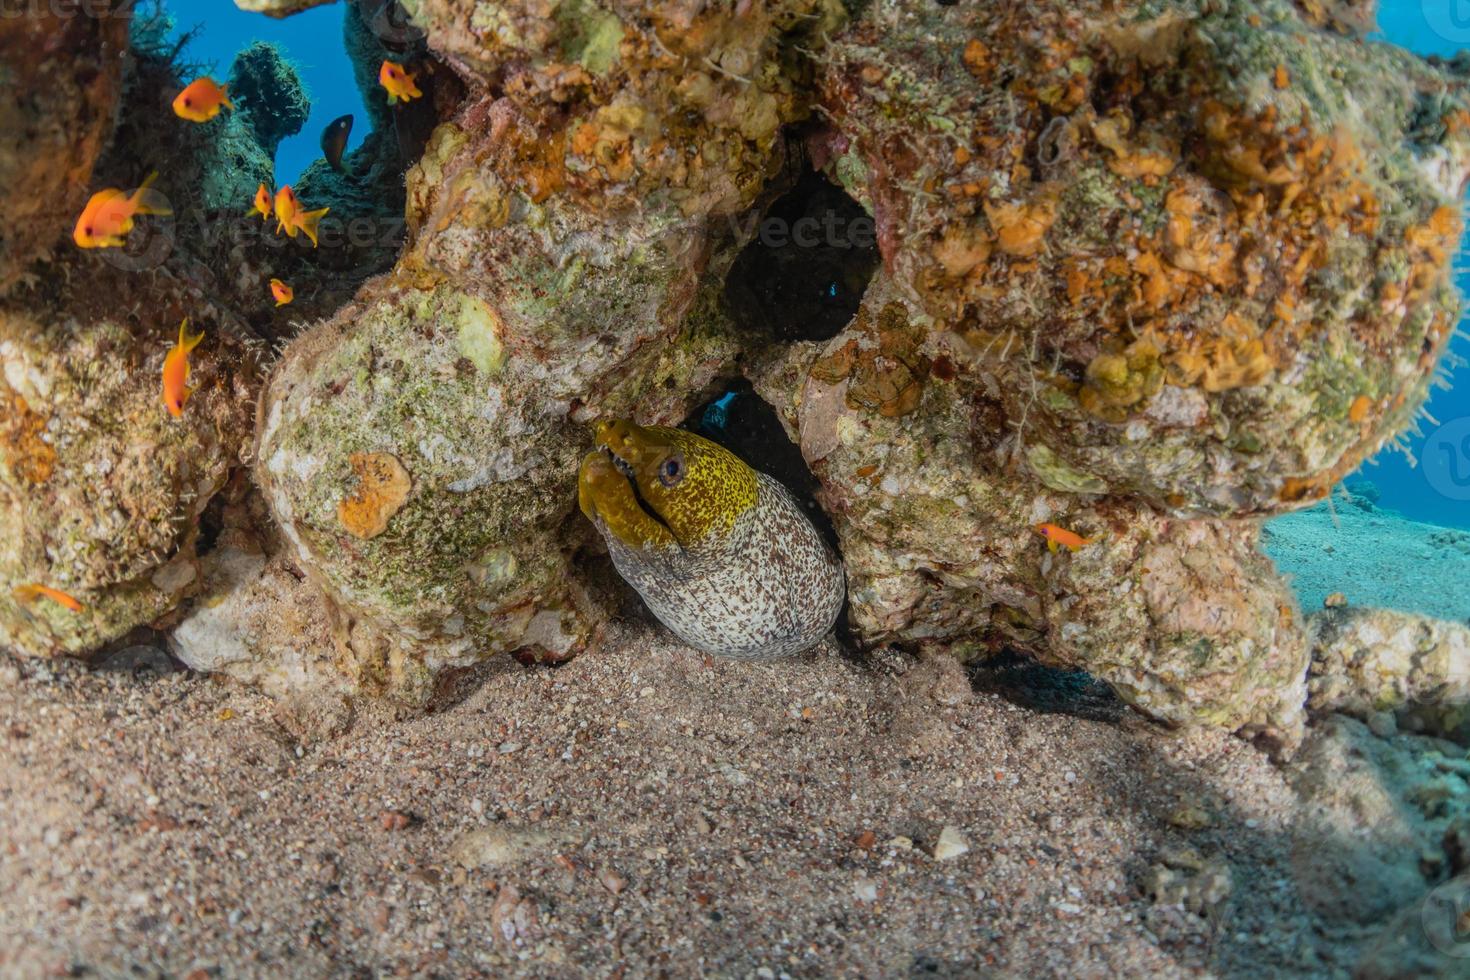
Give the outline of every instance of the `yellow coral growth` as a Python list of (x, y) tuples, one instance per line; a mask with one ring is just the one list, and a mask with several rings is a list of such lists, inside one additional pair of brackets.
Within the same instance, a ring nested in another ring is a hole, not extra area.
[(947, 276), (953, 279), (965, 278), (978, 267), (982, 267), (988, 262), (991, 252), (991, 243), (977, 227), (955, 224), (946, 229), (941, 239), (934, 249), (934, 256)]
[(338, 519), (349, 532), (360, 538), (369, 539), (381, 534), (394, 514), (401, 509), (411, 490), (411, 480), (403, 465), (390, 453), (354, 453), (348, 460), (359, 481), (359, 488), (356, 494), (341, 501), (338, 507)]
[(20, 394), (12, 392), (4, 411), (0, 413), (0, 449), (4, 450), (0, 460), (8, 461), (10, 471), (17, 480), (34, 485), (43, 484), (49, 480), (54, 470), (56, 455), (54, 447), (42, 439), (46, 426), (46, 418), (30, 410), (28, 403)]
[(1055, 221), (1058, 213), (1056, 199), (1049, 194), (1042, 194), (1031, 202), (999, 204), (985, 203), (984, 210), (996, 236), (996, 246), (1005, 254), (1020, 258), (1028, 258), (1040, 251), (1044, 237)]
[(1164, 137), (1156, 136), (1150, 141), (1137, 146), (1129, 140), (1133, 120), (1124, 115), (1118, 114), (1092, 122), (1093, 137), (1114, 155), (1106, 163), (1113, 173), (1125, 178), (1164, 177), (1174, 170), (1178, 161), (1178, 145)]
[(1180, 386), (1198, 385), (1208, 392), (1215, 393), (1261, 384), (1274, 372), (1274, 366), (1260, 338), (1211, 338), (1200, 341), (1189, 349), (1168, 355), (1165, 360), (1170, 382)]
[(1196, 273), (1215, 285), (1224, 288), (1234, 283), (1236, 250), (1232, 240), (1232, 231), (1223, 220), (1208, 210), (1194, 189), (1181, 187), (1170, 192), (1165, 201), (1169, 217), (1165, 234), (1166, 254), (1171, 264), (1186, 271)]
[(1088, 364), (1083, 385), (1078, 395), (1079, 403), (1084, 410), (1108, 421), (1120, 422), (1126, 418), (1127, 410), (1155, 394), (1162, 385), (1163, 375), (1158, 349), (1148, 340), (1138, 340), (1121, 351), (1100, 354)]

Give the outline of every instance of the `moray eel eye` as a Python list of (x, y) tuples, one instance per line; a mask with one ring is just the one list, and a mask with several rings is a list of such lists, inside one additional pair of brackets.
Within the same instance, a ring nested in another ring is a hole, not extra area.
[(658, 475), (661, 483), (666, 487), (672, 488), (682, 480), (684, 475), (684, 466), (682, 453), (676, 453), (668, 458), (661, 464)]

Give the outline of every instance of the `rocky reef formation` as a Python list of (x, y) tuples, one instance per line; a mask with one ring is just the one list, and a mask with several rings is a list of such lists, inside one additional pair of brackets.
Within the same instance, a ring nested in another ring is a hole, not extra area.
[(1256, 3), (1029, 4), (1022, 8), (949, 8), (921, 3), (880, 3), (829, 46), (821, 92), (833, 132), (820, 138), (829, 167), (873, 207), (886, 266), (969, 352), (962, 363), (994, 385), (1014, 431), (1009, 454), (1036, 478), (1059, 490), (1125, 495), (1177, 516), (1270, 514), (1316, 498), (1402, 428), (1419, 408), (1459, 310), (1444, 264), (1459, 238), (1458, 198), (1470, 167), (1463, 88), (1412, 54), (1311, 28), (1289, 2)]
[[(1290, 592), (1258, 550), (1260, 518), (1311, 503), (1413, 421), (1459, 312), (1447, 269), (1459, 235), (1458, 199), (1470, 170), (1470, 103), (1463, 78), (1359, 34), (1371, 15), (1364, 4), (1132, 0), (965, 6), (894, 0), (849, 9), (833, 0), (774, 0), (698, 9), (672, 2), (540, 4), (418, 0), (403, 6), (368, 0), (347, 8), (345, 35), (360, 68), (390, 54), (408, 61), (427, 94), (405, 109), (365, 90), (374, 132), (339, 174), (319, 164), (298, 185), (310, 203), (387, 221), (396, 212), (398, 167), (411, 161), (401, 211), (407, 239), (313, 252), (229, 241), (206, 248), (223, 296), (259, 336), (289, 337), (260, 285), (270, 274), (292, 279), (312, 327), (289, 342), (261, 397), (254, 434), (257, 525), (201, 569), (212, 602), (186, 614), (175, 641), (185, 660), (284, 688), (318, 683), (428, 704), (446, 671), (504, 652), (557, 661), (589, 646), (613, 606), (605, 562), (574, 507), (576, 464), (599, 417), (674, 424), (743, 374), (775, 409), (808, 466), (847, 563), (853, 640), (970, 658), (1008, 649), (1101, 677), (1140, 711), (1169, 724), (1210, 723), (1293, 744), (1300, 734), (1312, 640)], [(876, 247), (794, 263), (745, 253), (764, 216), (808, 220), (790, 192), (848, 199), (826, 210), (870, 222)], [(311, 628), (309, 653), (244, 638), (274, 602)], [(1035, 526), (1050, 523), (1088, 539), (1079, 550), (1048, 551)], [(125, 117), (118, 170), (152, 158)], [(1335, 709), (1354, 699), (1321, 679), (1312, 688)], [(1337, 640), (1318, 632), (1319, 665), (1334, 661)], [(832, 323), (796, 322), (818, 308), (843, 311)], [(286, 581), (295, 566), (326, 602)], [(757, 276), (812, 278), (750, 289)]]
[(1470, 627), (1387, 610), (1329, 609), (1309, 617), (1314, 650), (1310, 684), (1312, 709), (1350, 714), (1386, 730), (1404, 729), (1470, 744)]
[[(265, 294), (265, 280), (248, 279), (237, 264), (215, 258), (229, 247), (229, 223), (241, 215), (258, 181), (271, 182), (271, 156), (261, 139), (262, 119), (276, 119), (276, 138), (303, 120), (306, 108), (294, 73), (273, 48), (252, 48), (237, 66), (234, 79), (253, 78), (236, 111), (199, 126), (176, 119), (165, 107), (182, 84), (179, 43), (168, 40), (171, 22), (159, 11), (133, 22), (124, 10), (111, 17), (67, 20), (114, 32), (103, 37), (69, 28), (51, 35), (48, 57), (85, 72), (89, 63), (120, 105), (106, 110), (111, 143), (80, 175), (59, 167), (53, 152), (49, 170), (72, 182), (54, 194), (17, 171), (16, 200), (48, 197), (45, 248), (38, 259), (19, 250), (20, 239), (7, 239), (4, 262), (36, 259), (0, 288), (0, 507), (6, 530), (0, 549), (0, 645), (28, 655), (90, 654), (145, 624), (167, 625), (172, 612), (201, 586), (200, 563), (218, 531), (213, 498), (243, 473), (252, 439), (262, 340), (243, 315), (240, 293)], [(151, 171), (158, 171), (157, 189), (172, 214), (141, 219), (123, 249), (80, 250), (70, 240), (71, 227), (89, 192), (108, 186), (132, 189)], [(162, 363), (186, 316), (206, 340), (191, 356), (193, 395), (179, 420), (166, 413), (159, 392)], [(14, 132), (38, 134), (71, 126), (72, 152), (98, 154), (100, 138), (80, 114), (95, 102), (90, 95), (62, 104), (22, 100), (18, 105), (49, 115)], [(7, 18), (0, 38), (18, 45), (32, 28), (29, 19)], [(30, 592), (33, 585), (55, 589), (79, 603), (79, 612)], [(279, 112), (266, 113), (263, 103), (295, 92)], [(7, 129), (4, 153), (26, 146)], [(17, 211), (15, 228), (29, 236), (27, 216)], [(58, 55), (63, 41), (77, 46), (70, 61)]]
[(29, 5), (23, 18), (6, 13), (0, 35), (0, 75), (12, 97), (0, 100), (0, 185), (7, 189), (0, 210), (0, 294), (10, 287), (29, 263), (49, 251), (67, 231), (87, 199), (86, 191), (97, 159), (110, 136), (122, 87), (122, 54), (128, 44), (129, 15), (125, 4), (102, 3), (91, 6), (100, 16), (76, 16), (76, 11), (45, 5)]
[(536, 205), (475, 164), (487, 144), (447, 125), (410, 176), (410, 224), (421, 232), (392, 275), (367, 285), (354, 302), (286, 350), (261, 404), (257, 478), (300, 563), (319, 577), (339, 611), (340, 638), (359, 665), (391, 664), (391, 686), (407, 693), (414, 676), (502, 651), (534, 647), (540, 657), (563, 658), (584, 646), (599, 618), (568, 562), (579, 536), (565, 521), (574, 509), (576, 464), (590, 442), (580, 420), (638, 408), (677, 420), (687, 409), (689, 379), (709, 378), (733, 353), (698, 286), (712, 252), (702, 227), (687, 228), (679, 215), (629, 215), (617, 226), (551, 199)]
[(250, 202), (259, 184), (275, 187), (273, 155), (282, 139), (299, 132), (309, 115), (310, 105), (295, 69), (272, 43), (255, 42), (238, 54), (231, 66), (228, 81), (235, 112), (224, 112), (201, 127), (200, 132), (191, 134), (197, 147), (190, 159), (197, 162), (199, 177), (199, 206), (204, 214), (244, 211), (240, 202)]
[[(939, 649), (970, 657), (1007, 648), (1025, 650), (1051, 664), (1082, 668), (1112, 684), (1125, 699), (1154, 717), (1178, 723), (1199, 720), (1281, 736), (1301, 723), (1307, 649), (1294, 598), (1257, 549), (1258, 527), (1252, 522), (1171, 519), (1138, 502), (1053, 489), (1027, 473), (1002, 466), (1007, 438), (1004, 409), (973, 374), (942, 366), (955, 363), (955, 341), (909, 305), (885, 275), (873, 281), (851, 326), (824, 345), (799, 344), (757, 376), (757, 390), (778, 407), (822, 487), (820, 496), (836, 527), (848, 569), (852, 626), (865, 640)], [(1055, 522), (1092, 540), (1078, 552), (1050, 552), (1033, 527)]]
[[(211, 302), (197, 282), (161, 269), (142, 277), (87, 255), (47, 268), (36, 286), (22, 286), (0, 301), (0, 509), (6, 530), (0, 545), (0, 645), (29, 655), (86, 654), (173, 609), (196, 585), (200, 514), (241, 461), (252, 414), (255, 370), (246, 330), (233, 313)], [(170, 337), (186, 315), (208, 340), (192, 356), (194, 393), (181, 420), (170, 417), (160, 402), (159, 378)], [(56, 588), (82, 603), (78, 613), (46, 600), (28, 600), (14, 591), (33, 584)]]

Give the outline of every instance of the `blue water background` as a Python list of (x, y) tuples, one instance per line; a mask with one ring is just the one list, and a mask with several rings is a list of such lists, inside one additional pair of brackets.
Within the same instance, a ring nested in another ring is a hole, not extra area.
[(283, 141), (276, 154), (275, 175), (277, 185), (295, 182), (310, 163), (321, 156), (320, 135), (327, 124), (340, 115), (351, 113), (356, 117), (347, 149), (357, 148), (371, 127), (343, 43), (344, 3), (329, 3), (280, 20), (239, 10), (230, 0), (172, 0), (166, 7), (176, 20), (175, 36), (198, 25), (201, 29), (183, 54), (185, 60), (213, 63), (212, 77), (220, 83), (226, 82), (235, 55), (257, 39), (277, 44), (296, 69), (312, 103), (310, 116), (300, 133)]
[[(1453, 499), (1435, 490), (1426, 477), (1426, 467), (1412, 467), (1403, 453), (1386, 449), (1347, 480), (1350, 488), (1361, 479), (1371, 481), (1381, 491), (1380, 506), (1392, 509), (1418, 521), (1470, 528), (1470, 502)], [(1423, 55), (1453, 56), (1465, 46), (1463, 31), (1459, 39), (1447, 38), (1434, 30), (1425, 16), (1426, 3), (1444, 7), (1462, 0), (1383, 0), (1379, 13), (1380, 37)], [(1470, 366), (1449, 364), (1450, 390), (1434, 389), (1427, 406), (1428, 413), (1442, 425), (1470, 418)], [(1422, 421), (1423, 434), (1405, 436), (1416, 459), (1424, 459), (1428, 448), (1444, 453), (1444, 445), (1426, 446), (1427, 437), (1438, 427), (1432, 422)], [(1470, 362), (1470, 340), (1464, 335), (1468, 326), (1463, 318), (1450, 352)], [(1462, 240), (1462, 255), (1455, 263), (1460, 271), (1455, 280), (1463, 295), (1470, 287), (1470, 271), (1463, 250), (1468, 242)], [(1470, 455), (1451, 461), (1455, 467), (1470, 471)]]

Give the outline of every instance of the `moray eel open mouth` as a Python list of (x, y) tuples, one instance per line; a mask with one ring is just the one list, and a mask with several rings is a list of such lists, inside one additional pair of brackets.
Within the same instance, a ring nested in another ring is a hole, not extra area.
[(627, 480), (635, 502), (647, 517), (662, 527), (677, 541), (677, 537), (664, 519), (649, 503), (641, 491), (635, 471), (631, 462), (617, 454), (610, 446), (603, 445), (599, 448), (612, 462), (617, 471)]
[(636, 477), (631, 463), (619, 456), (609, 446), (601, 446), (602, 452), (610, 458), (619, 472), (623, 474), (636, 487)]

